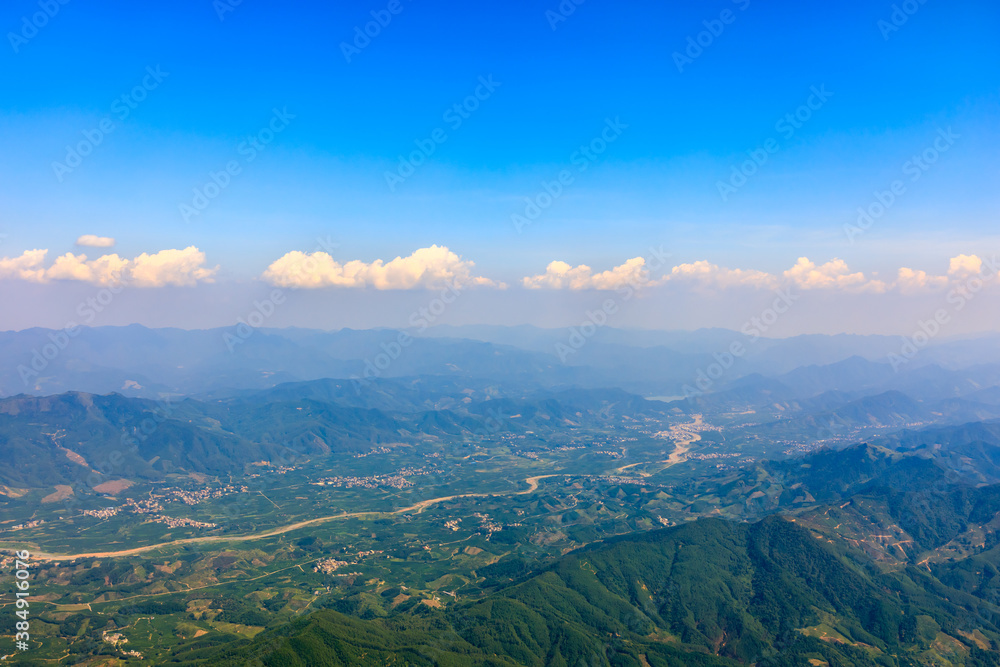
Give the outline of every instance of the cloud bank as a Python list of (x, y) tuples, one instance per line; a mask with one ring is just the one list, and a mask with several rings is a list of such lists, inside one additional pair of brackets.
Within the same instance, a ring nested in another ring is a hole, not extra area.
[(659, 277), (647, 275), (644, 258), (637, 257), (607, 271), (596, 273), (587, 265), (572, 266), (564, 261), (553, 261), (547, 267), (545, 273), (524, 278), (521, 283), (528, 289), (601, 290), (615, 289), (626, 284), (650, 286), (668, 283), (685, 284), (701, 289), (725, 290), (737, 288), (774, 289), (789, 287), (805, 291), (820, 290), (854, 293), (883, 293), (893, 290), (909, 293), (937, 290), (967, 280), (972, 276), (997, 277), (995, 267), (975, 255), (960, 255), (950, 259), (947, 274), (931, 275), (924, 271), (903, 267), (899, 269), (894, 281), (887, 282), (859, 271), (852, 271), (845, 260), (835, 258), (820, 265), (806, 257), (799, 257), (792, 267), (778, 274), (751, 269), (727, 268), (702, 260), (677, 265)]
[(369, 287), (381, 290), (402, 290), (420, 288), (438, 288), (450, 283), (458, 288), (475, 286), (504, 289), (507, 285), (473, 274), (474, 262), (462, 259), (445, 246), (432, 245), (415, 251), (407, 257), (397, 257), (387, 262), (377, 259), (369, 263), (359, 260), (352, 260), (342, 264), (322, 250), (309, 254), (298, 251), (289, 252), (271, 264), (262, 276), (264, 280), (279, 287), (294, 288), (322, 288), (326, 287), (359, 288)]
[[(728, 268), (701, 259), (652, 272), (644, 257), (634, 257), (601, 272), (585, 264), (574, 265), (558, 260), (550, 262), (543, 273), (522, 278), (519, 285), (528, 290), (615, 290), (625, 286), (648, 287), (670, 284), (692, 288), (700, 292), (739, 289), (769, 289), (792, 288), (803, 291), (880, 294), (892, 291), (904, 294), (916, 294), (940, 290), (975, 279), (1000, 278), (995, 258), (988, 261), (974, 254), (962, 254), (948, 259), (946, 272), (938, 275), (907, 267), (897, 269), (894, 279), (882, 280), (876, 275), (852, 270), (846, 261), (836, 258), (821, 264), (802, 256), (789, 269), (774, 273), (754, 269)], [(328, 252), (288, 252), (270, 264), (260, 278), (277, 287), (307, 289), (330, 288), (368, 288), (382, 290), (438, 289), (450, 285), (458, 288), (477, 287), (506, 289), (505, 283), (476, 274), (474, 261), (464, 259), (445, 246), (433, 245), (390, 260), (337, 262)], [(0, 279), (13, 279), (39, 283), (75, 281), (99, 285), (125, 283), (139, 287), (190, 286), (214, 281), (220, 267), (207, 267), (205, 254), (193, 245), (183, 249), (168, 249), (128, 259), (112, 252), (89, 260), (87, 255), (67, 252), (47, 265), (48, 249), (25, 250), (20, 256), (0, 258)], [(80, 236), (78, 245), (113, 244), (110, 237)]]
[(529, 289), (569, 289), (573, 290), (590, 289), (607, 290), (616, 289), (625, 285), (650, 285), (648, 273), (645, 268), (645, 258), (637, 257), (628, 260), (623, 264), (606, 271), (595, 274), (589, 266), (581, 264), (575, 267), (561, 261), (553, 261), (548, 265), (544, 274), (522, 278), (522, 285)]
[(138, 287), (193, 286), (199, 283), (212, 282), (219, 267), (207, 268), (205, 254), (192, 245), (184, 249), (167, 249), (152, 254), (144, 253), (130, 260), (116, 254), (104, 255), (89, 261), (87, 255), (70, 253), (57, 257), (50, 267), (44, 266), (48, 250), (42, 249), (29, 250), (14, 258), (0, 258), (0, 279), (14, 278), (37, 283), (47, 283), (53, 281), (80, 281), (103, 286), (121, 284)]

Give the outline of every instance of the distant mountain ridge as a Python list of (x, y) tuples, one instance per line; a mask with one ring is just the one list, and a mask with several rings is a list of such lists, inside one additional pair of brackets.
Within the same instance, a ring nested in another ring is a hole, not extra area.
[(199, 400), (188, 398), (164, 401), (77, 392), (41, 397), (23, 395), (0, 399), (0, 483), (24, 489), (70, 483), (85, 477), (100, 480), (109, 476), (159, 480), (171, 472), (195, 472), (217, 476), (241, 471), (253, 461), (281, 461), (288, 458), (354, 453), (387, 443), (413, 444), (444, 439), (458, 442), (474, 440), (501, 428), (514, 433), (579, 425), (604, 426), (609, 418), (625, 415), (664, 415), (665, 405), (618, 390), (584, 389), (534, 392), (496, 398), (493, 386), (432, 377), (363, 382), (327, 380), (286, 384), (225, 399)]
[(1000, 384), (1000, 345), (994, 337), (958, 342), (942, 342), (929, 346), (897, 375), (886, 362), (888, 353), (898, 351), (898, 339), (881, 336), (799, 336), (787, 339), (760, 339), (750, 346), (742, 333), (717, 329), (688, 332), (647, 332), (600, 328), (563, 361), (554, 346), (569, 341), (570, 330), (526, 327), (478, 327), (432, 328), (423, 333), (387, 329), (323, 331), (303, 329), (254, 329), (234, 339), (234, 327), (203, 330), (154, 329), (134, 325), (123, 327), (80, 328), (71, 339), (62, 331), (39, 329), (0, 333), (0, 395), (32, 394), (47, 395), (73, 390), (101, 394), (113, 391), (136, 397), (157, 398), (165, 394), (201, 396), (268, 388), (280, 383), (331, 378), (394, 378), (427, 375), (472, 379), (483, 378), (524, 388), (615, 387), (643, 395), (677, 396), (708, 372), (734, 341), (745, 345), (746, 354), (733, 361), (705, 391), (706, 395), (749, 389), (738, 382), (759, 373), (787, 389), (777, 399), (807, 398), (830, 390), (881, 392), (895, 388), (918, 399), (956, 397)]

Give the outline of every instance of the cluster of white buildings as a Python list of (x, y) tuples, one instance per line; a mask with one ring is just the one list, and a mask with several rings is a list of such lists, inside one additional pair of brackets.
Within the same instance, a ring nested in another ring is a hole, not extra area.
[(324, 478), (312, 483), (313, 485), (346, 488), (365, 488), (372, 489), (382, 487), (387, 487), (399, 489), (405, 488), (415, 485), (407, 478), (429, 474), (422, 469), (405, 468), (395, 473), (383, 475), (332, 477)]
[(214, 528), (218, 525), (214, 523), (202, 522), (185, 518), (175, 518), (163, 515), (156, 515), (151, 520), (152, 523), (159, 523), (164, 524), (171, 528), (185, 527), (204, 528)]
[(338, 560), (334, 558), (327, 558), (319, 561), (314, 565), (313, 572), (321, 572), (325, 574), (331, 574), (340, 568), (351, 564), (347, 562)]

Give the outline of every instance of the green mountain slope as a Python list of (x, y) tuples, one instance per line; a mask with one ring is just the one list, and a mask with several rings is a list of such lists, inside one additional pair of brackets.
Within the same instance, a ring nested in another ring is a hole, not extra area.
[(478, 401), (446, 400), (439, 387), (447, 386), (463, 397), (467, 392), (446, 380), (375, 381), (361, 384), (332, 380), (284, 385), (275, 389), (226, 399), (159, 402), (116, 394), (100, 395), (76, 392), (44, 397), (22, 395), (0, 399), (0, 484), (24, 489), (78, 483), (87, 478), (91, 487), (108, 478), (127, 477), (157, 481), (170, 472), (193, 472), (215, 475), (242, 473), (248, 463), (263, 460), (279, 462), (300, 457), (362, 451), (382, 444), (474, 440), (500, 428), (514, 432), (552, 433), (567, 428), (605, 429), (611, 420), (629, 416), (664, 415), (663, 404), (617, 390), (580, 390), (530, 393), (521, 399), (491, 398), (482, 390)]
[(97, 395), (74, 392), (48, 397), (19, 396), (0, 400), (0, 483), (17, 487), (37, 487), (87, 482), (88, 487), (108, 478), (131, 477), (156, 480), (171, 472), (183, 471), (218, 475), (242, 472), (245, 465), (258, 460), (282, 461), (293, 450), (296, 456), (325, 454), (335, 451), (354, 451), (376, 444), (474, 432), (482, 421), (445, 411), (395, 415), (372, 409), (352, 408), (314, 401), (206, 403), (188, 399), (172, 404), (124, 397), (117, 394)]
[(694, 665), (902, 665), (933, 664), (928, 652), (940, 653), (935, 643), (951, 645), (952, 659), (937, 664), (988, 664), (1000, 633), (993, 620), (998, 608), (968, 592), (948, 587), (929, 573), (912, 570), (881, 571), (859, 553), (826, 540), (786, 519), (773, 517), (751, 525), (708, 518), (673, 528), (621, 538), (569, 554), (548, 568), (480, 600), (438, 611), (423, 606), (383, 619), (366, 621), (324, 610), (217, 655), (185, 655), (191, 663), (227, 665), (529, 665), (538, 667), (588, 665), (641, 666)]

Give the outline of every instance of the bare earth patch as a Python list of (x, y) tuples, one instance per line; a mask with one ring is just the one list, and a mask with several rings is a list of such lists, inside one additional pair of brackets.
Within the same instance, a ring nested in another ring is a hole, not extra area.
[(77, 453), (65, 448), (60, 447), (64, 452), (67, 458), (73, 462), (89, 469), (89, 465), (83, 457)]
[(93, 487), (96, 492), (113, 495), (130, 487), (133, 486), (133, 482), (123, 479), (121, 480), (117, 480), (109, 481)]
[(56, 485), (55, 492), (44, 497), (41, 501), (43, 503), (50, 503), (62, 501), (74, 495), (72, 487), (67, 485)]

